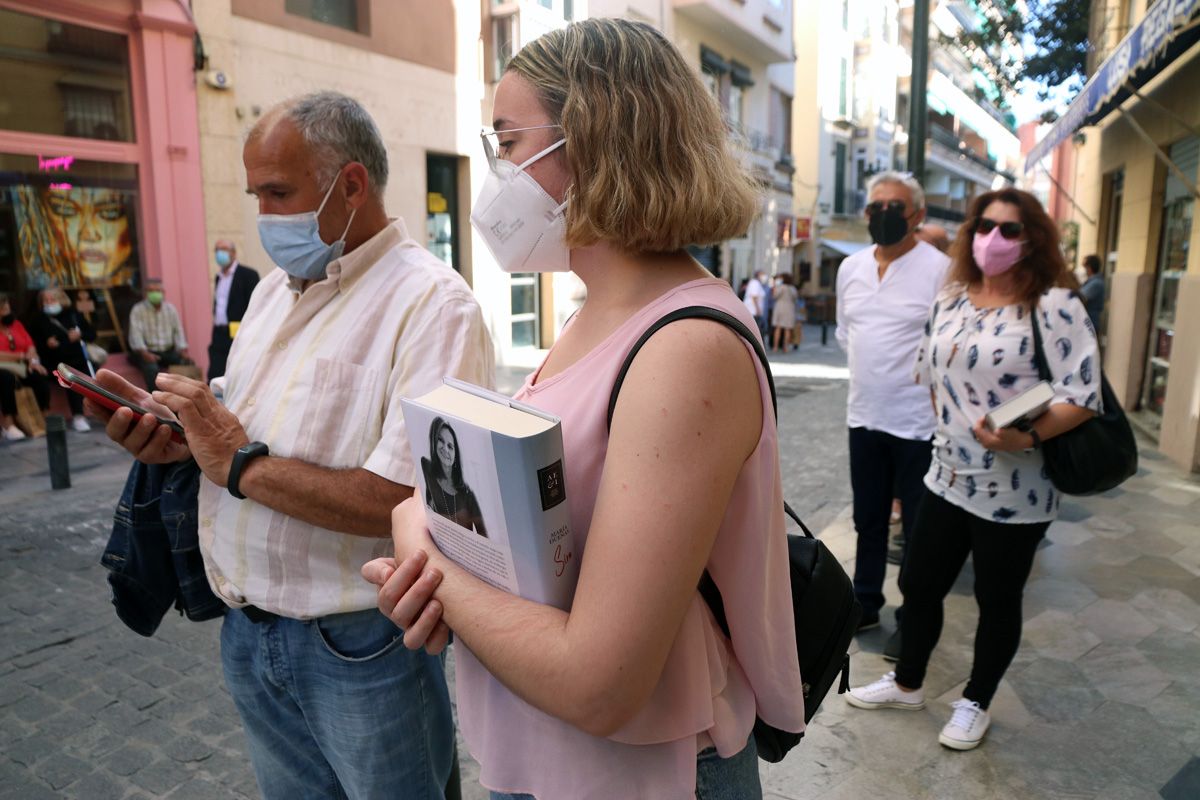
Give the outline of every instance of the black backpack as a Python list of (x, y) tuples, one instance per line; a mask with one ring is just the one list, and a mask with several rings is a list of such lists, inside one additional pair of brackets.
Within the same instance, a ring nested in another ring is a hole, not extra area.
[[(799, 664), (804, 695), (805, 723), (809, 722), (840, 673), (839, 694), (849, 689), (849, 645), (856, 631), (863, 610), (854, 593), (852, 582), (829, 549), (814, 536), (786, 502), (783, 509), (802, 529), (804, 536), (788, 535), (792, 598)], [(619, 371), (610, 396), (607, 418), (610, 427), (621, 385), (633, 360), (646, 341), (663, 326), (682, 319), (703, 318), (719, 322), (734, 330), (752, 345), (765, 370), (777, 418), (775, 389), (766, 353), (757, 338), (738, 320), (725, 312), (705, 306), (691, 306), (672, 311), (652, 324), (633, 346)], [(759, 757), (771, 763), (780, 762), (804, 735), (776, 729), (757, 717), (753, 732)], [(724, 633), (729, 637), (729, 628), (720, 594), (709, 573), (705, 571), (698, 588)]]

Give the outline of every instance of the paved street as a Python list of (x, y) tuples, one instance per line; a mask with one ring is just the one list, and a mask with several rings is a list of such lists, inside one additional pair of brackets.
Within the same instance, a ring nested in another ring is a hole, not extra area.
[[(930, 669), (927, 710), (915, 713), (858, 711), (830, 696), (804, 742), (780, 765), (762, 766), (765, 792), (776, 800), (816, 798), (1168, 798), (1200, 797), (1200, 525), (1200, 481), (1147, 452), (1140, 474), (1110, 495), (1064, 503), (1063, 519), (1052, 527), (1027, 590), (1025, 641), (993, 707), (995, 722), (982, 749), (958, 754), (940, 748), (935, 738), (968, 674), (975, 616), (969, 565), (947, 604), (945, 632)], [(221, 681), (217, 646), (219, 623), (189, 623), (172, 613), (151, 640), (132, 634), (113, 615), (104, 573), (98, 562), (129, 461), (97, 432), (69, 435), (73, 489), (50, 492), (43, 439), (0, 447), (0, 753), (0, 798), (238, 798), (258, 796), (235, 711)], [(853, 556), (846, 458), (844, 363), (834, 344), (821, 348), (818, 329), (811, 329), (801, 351), (772, 359), (778, 377), (786, 495), (845, 562)], [(864, 635), (852, 663), (855, 683), (871, 680), (889, 668), (876, 654), (890, 630)], [(473, 763), (464, 763), (465, 797), (483, 799)], [(521, 376), (510, 370), (501, 375), (502, 388), (514, 389)]]

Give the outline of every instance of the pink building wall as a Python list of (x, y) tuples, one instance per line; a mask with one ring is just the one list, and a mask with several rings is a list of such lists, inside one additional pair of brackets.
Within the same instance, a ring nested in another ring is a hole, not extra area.
[[(196, 30), (185, 0), (107, 0), (87, 3), (74, 0), (0, 0), (1, 8), (123, 34), (129, 39), (133, 110), (136, 134), (134, 143), (112, 142), (7, 131), (0, 131), (0, 152), (34, 156), (50, 152), (70, 154), (80, 159), (134, 164), (138, 165), (140, 208), (139, 242), (144, 277), (162, 277), (167, 298), (180, 310), (191, 355), (204, 370), (207, 366), (207, 346), (211, 337), (212, 300), (203, 208), (196, 79), (193, 69), (193, 43)], [(137, 375), (122, 356), (114, 356), (106, 365), (124, 373)]]

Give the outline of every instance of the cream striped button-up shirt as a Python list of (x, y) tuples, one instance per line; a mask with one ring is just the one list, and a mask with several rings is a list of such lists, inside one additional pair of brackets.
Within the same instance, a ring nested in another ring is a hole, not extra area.
[[(327, 278), (301, 292), (282, 270), (275, 270), (258, 285), (230, 352), (223, 401), (239, 418), (251, 440), (267, 442), (272, 455), (295, 458), (329, 468), (364, 468), (393, 482), (415, 487), (417, 483), (399, 400), (433, 390), (448, 375), (488, 387), (493, 385), (493, 346), (471, 289), (457, 273), (411, 239), (400, 220), (328, 267)], [(250, 500), (240, 500), (203, 478), (199, 494), (200, 542), (210, 586), (231, 606), (251, 605), (289, 617), (303, 619), (375, 607), (377, 590), (359, 576), (363, 562), (391, 553), (392, 541), (339, 533), (311, 525)]]

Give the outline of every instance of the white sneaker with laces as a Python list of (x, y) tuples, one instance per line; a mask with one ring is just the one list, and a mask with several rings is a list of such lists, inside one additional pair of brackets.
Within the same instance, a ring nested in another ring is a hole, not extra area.
[(73, 429), (78, 432), (90, 432), (91, 427), (87, 420), (81, 414), (73, 417), (71, 425)]
[(7, 441), (16, 441), (25, 439), (26, 435), (18, 428), (14, 425), (11, 425), (3, 429), (3, 439)]
[(919, 710), (925, 707), (923, 689), (904, 691), (900, 689), (895, 680), (895, 671), (886, 673), (880, 680), (867, 685), (851, 689), (845, 696), (848, 703), (858, 708), (872, 710), (883, 708), (894, 708), (908, 710)]
[(975, 702), (963, 698), (951, 704), (954, 711), (950, 720), (944, 727), (939, 735), (939, 742), (944, 746), (952, 749), (965, 751), (979, 746), (990, 724), (990, 713)]

